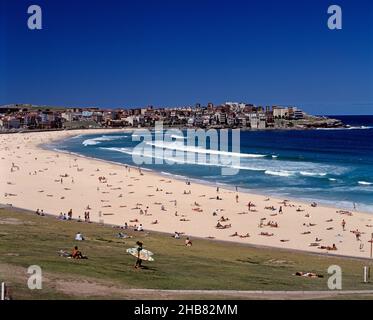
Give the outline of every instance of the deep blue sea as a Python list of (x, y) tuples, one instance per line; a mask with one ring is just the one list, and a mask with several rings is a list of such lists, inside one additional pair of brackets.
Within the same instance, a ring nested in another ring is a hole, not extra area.
[[(208, 163), (208, 159), (197, 164), (186, 163), (166, 164), (148, 164), (141, 167), (179, 178), (197, 180), (201, 182), (217, 185), (225, 185), (232, 188), (238, 186), (240, 191), (245, 191), (288, 198), (296, 198), (309, 201), (313, 200), (338, 207), (352, 209), (354, 202), (358, 210), (373, 212), (373, 116), (333, 116), (352, 126), (346, 129), (251, 131), (240, 131), (240, 149), (238, 155), (240, 162), (238, 174), (225, 176), (221, 174), (221, 166)], [(133, 161), (134, 147), (140, 142), (132, 140), (131, 133), (104, 134), (76, 136), (49, 146), (55, 149), (124, 164), (136, 165)], [(182, 135), (173, 137), (179, 150), (197, 155), (201, 152), (194, 147), (185, 147)], [(175, 146), (164, 143), (160, 149), (169, 151)], [(148, 143), (153, 149), (155, 143)]]

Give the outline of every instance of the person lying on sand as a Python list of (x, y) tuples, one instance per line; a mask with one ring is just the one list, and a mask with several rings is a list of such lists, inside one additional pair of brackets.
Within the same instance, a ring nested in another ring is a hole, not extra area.
[(272, 233), (265, 232), (261, 232), (260, 235), (263, 236), (274, 236), (274, 234)]
[(338, 213), (345, 215), (352, 216), (352, 213), (349, 211), (343, 210), (339, 210), (335, 212)]
[(318, 249), (324, 249), (330, 251), (336, 251), (337, 249), (336, 245), (334, 244), (331, 246), (319, 246)]
[(231, 224), (223, 225), (219, 223), (221, 222), (218, 222), (216, 226), (217, 229), (224, 229), (231, 228)]
[(224, 222), (229, 221), (229, 218), (225, 218), (223, 215), (219, 220), (220, 222)]
[(231, 233), (230, 237), (234, 237), (239, 236), (237, 232), (236, 232), (232, 234)]
[(267, 224), (267, 226), (274, 227), (274, 228), (278, 228), (278, 223), (277, 222), (269, 221)]
[(249, 233), (244, 234), (246, 235), (239, 235), (240, 238), (246, 238), (250, 237)]
[(156, 221), (151, 222), (151, 224), (158, 224), (159, 223), (158, 220), (154, 220)]
[(273, 205), (271, 206), (265, 206), (265, 208), (263, 209), (275, 211), (276, 209)]

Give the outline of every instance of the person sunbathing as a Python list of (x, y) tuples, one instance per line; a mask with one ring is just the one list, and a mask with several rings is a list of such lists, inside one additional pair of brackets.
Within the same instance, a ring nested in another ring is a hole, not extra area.
[(275, 234), (266, 232), (261, 232), (260, 235), (265, 236), (272, 236)]
[(246, 238), (250, 237), (249, 233), (244, 234), (246, 235), (239, 235), (240, 238)]
[(231, 228), (231, 224), (223, 225), (219, 223), (221, 222), (218, 222), (216, 226), (217, 229), (224, 229)]
[(324, 249), (330, 251), (336, 251), (337, 249), (336, 245), (334, 244), (331, 246), (321, 246), (317, 247), (320, 249)]
[(234, 237), (238, 236), (238, 233), (236, 231), (235, 233), (230, 235), (230, 237)]
[(307, 272), (296, 272), (295, 275), (298, 276), (308, 277), (315, 278), (323, 278), (323, 275), (315, 274), (317, 273)]

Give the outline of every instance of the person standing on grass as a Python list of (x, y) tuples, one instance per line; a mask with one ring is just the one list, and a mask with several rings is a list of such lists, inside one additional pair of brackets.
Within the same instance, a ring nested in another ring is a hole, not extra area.
[(141, 268), (142, 266), (142, 259), (140, 259), (140, 254), (143, 248), (143, 243), (139, 241), (136, 242), (136, 243), (138, 247), (137, 248), (137, 259), (134, 267), (137, 268)]

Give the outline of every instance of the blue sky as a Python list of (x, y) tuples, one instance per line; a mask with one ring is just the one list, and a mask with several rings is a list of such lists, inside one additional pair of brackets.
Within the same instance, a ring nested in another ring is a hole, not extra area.
[[(162, 106), (193, 105), (197, 102), (204, 104), (210, 102), (241, 101), (267, 105), (272, 104), (298, 105), (309, 112), (319, 114), (373, 114), (373, 0), (302, 0), (241, 1), (237, 0), (194, 0), (90, 1), (86, 0), (48, 1), (0, 0), (0, 103), (30, 103), (48, 105), (63, 105), (112, 107), (153, 105)], [(341, 5), (343, 14), (343, 30), (332, 31), (327, 28), (327, 7), (332, 4)], [(32, 4), (39, 4), (43, 11), (43, 30), (28, 30), (27, 25), (27, 7)]]

